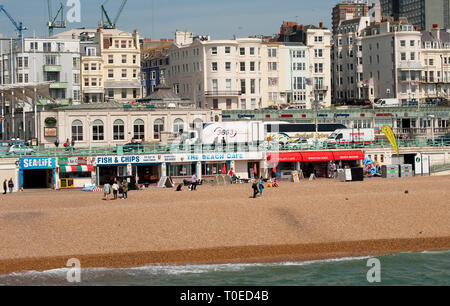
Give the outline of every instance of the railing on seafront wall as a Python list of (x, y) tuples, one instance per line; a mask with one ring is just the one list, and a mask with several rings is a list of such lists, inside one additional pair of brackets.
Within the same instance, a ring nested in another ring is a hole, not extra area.
[(435, 165), (431, 167), (431, 173), (437, 173), (441, 172), (450, 171), (450, 164), (445, 164), (441, 165)]
[[(381, 148), (389, 148), (392, 146), (387, 140), (381, 139), (373, 143), (349, 143), (329, 144), (325, 143), (313, 144), (304, 143), (272, 144), (265, 142), (259, 145), (245, 144), (244, 143), (223, 145), (193, 145), (171, 144), (166, 145), (154, 144), (150, 144), (140, 145), (137, 150), (120, 150), (115, 146), (93, 147), (72, 147), (68, 148), (44, 147), (26, 147), (32, 150), (26, 153), (25, 151), (14, 152), (8, 152), (8, 148), (0, 148), (0, 158), (6, 158), (10, 157), (14, 158), (27, 157), (59, 157), (82, 156), (132, 155), (147, 154), (165, 154), (188, 153), (220, 153), (243, 152), (255, 152), (300, 151), (342, 150)], [(437, 148), (448, 148), (450, 151), (450, 141), (442, 139), (429, 140), (416, 138), (418, 139), (398, 140), (398, 146), (401, 148), (420, 148), (424, 147)]]

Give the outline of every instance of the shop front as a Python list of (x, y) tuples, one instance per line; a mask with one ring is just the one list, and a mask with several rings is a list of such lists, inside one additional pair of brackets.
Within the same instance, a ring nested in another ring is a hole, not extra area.
[(364, 158), (364, 153), (361, 151), (319, 151), (315, 152), (300, 152), (272, 153), (267, 156), (268, 168), (268, 174), (271, 175), (271, 169), (276, 169), (277, 176), (283, 178), (289, 178), (292, 171), (302, 170), (304, 178), (308, 178), (311, 174), (315, 174), (316, 177), (327, 177), (331, 166), (334, 163), (341, 168), (358, 166)]
[(56, 162), (55, 158), (51, 157), (49, 158), (21, 158), (19, 162), (19, 184), (20, 188), (25, 189), (40, 189), (55, 188), (56, 180), (55, 181), (56, 173)]
[(66, 157), (62, 158), (58, 158), (57, 179), (59, 189), (82, 188), (87, 185), (92, 185), (95, 181), (95, 172), (93, 164), (94, 159), (91, 157)]
[(147, 186), (151, 184), (156, 184), (160, 179), (162, 172), (162, 163), (160, 155), (136, 155), (132, 156), (114, 156), (98, 157), (94, 160), (97, 167), (96, 176), (96, 185), (103, 185), (108, 182), (111, 183), (117, 180), (127, 179), (129, 183), (133, 186), (137, 184), (142, 184)]

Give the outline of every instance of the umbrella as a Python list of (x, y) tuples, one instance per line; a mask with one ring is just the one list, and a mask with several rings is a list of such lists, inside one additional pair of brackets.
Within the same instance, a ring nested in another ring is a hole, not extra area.
[(254, 173), (256, 176), (258, 172), (257, 171), (257, 166), (255, 162), (254, 167)]
[(226, 165), (225, 163), (222, 169), (222, 174), (226, 174)]

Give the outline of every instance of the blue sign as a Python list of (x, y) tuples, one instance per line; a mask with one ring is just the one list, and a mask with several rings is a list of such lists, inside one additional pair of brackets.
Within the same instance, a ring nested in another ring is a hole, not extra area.
[(244, 115), (238, 114), (238, 118), (253, 118), (256, 116), (254, 115)]
[(20, 161), (20, 169), (52, 169), (56, 167), (55, 158), (51, 157), (53, 158), (21, 158)]
[(335, 114), (335, 118), (341, 117), (345, 117), (346, 118), (350, 117), (350, 114)]

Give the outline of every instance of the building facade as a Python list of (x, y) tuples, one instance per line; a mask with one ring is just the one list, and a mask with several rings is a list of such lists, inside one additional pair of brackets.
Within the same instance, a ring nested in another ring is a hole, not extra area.
[(412, 25), (416, 26), (418, 30), (425, 30), (430, 31), (435, 23), (442, 25), (443, 28), (450, 28), (450, 0), (380, 0), (383, 16), (402, 16), (407, 18)]
[(17, 40), (1, 40), (0, 68), (0, 85), (22, 85), (27, 86), (42, 83), (50, 83), (50, 96), (53, 101), (42, 97), (38, 97), (41, 104), (46, 104), (50, 102), (65, 105), (72, 104), (76, 104), (80, 102), (80, 42), (75, 39), (64, 39), (49, 38), (45, 39), (31, 38), (24, 38), (23, 41)]
[(137, 29), (132, 34), (115, 29), (79, 29), (65, 32), (56, 35), (55, 37), (71, 37), (74, 39), (79, 39), (83, 45), (81, 63), (82, 94), (84, 103), (95, 103), (107, 101), (115, 101), (123, 103), (138, 99), (142, 96), (141, 76), (140, 71), (141, 67), (140, 42), (140, 37)]
[(421, 48), (421, 58), (424, 69), (421, 82), (423, 93), (425, 98), (431, 98), (440, 97), (450, 99), (450, 35), (448, 30), (442, 30), (437, 26), (430, 31), (422, 31)]
[(332, 31), (334, 36), (337, 31), (338, 27), (342, 21), (349, 19), (354, 19), (359, 17), (363, 17), (368, 15), (368, 6), (367, 1), (361, 0), (354, 0), (350, 1), (343, 1), (334, 6), (332, 12)]
[(379, 23), (376, 23), (367, 27), (362, 31), (361, 38), (363, 71), (364, 91), (364, 98), (373, 101), (378, 98), (398, 98), (401, 103), (405, 103), (417, 101), (423, 101), (423, 95), (419, 85), (423, 69), (421, 57), (421, 33), (415, 30), (413, 26), (407, 22), (406, 18), (401, 18), (397, 21), (394, 21), (386, 19)]

